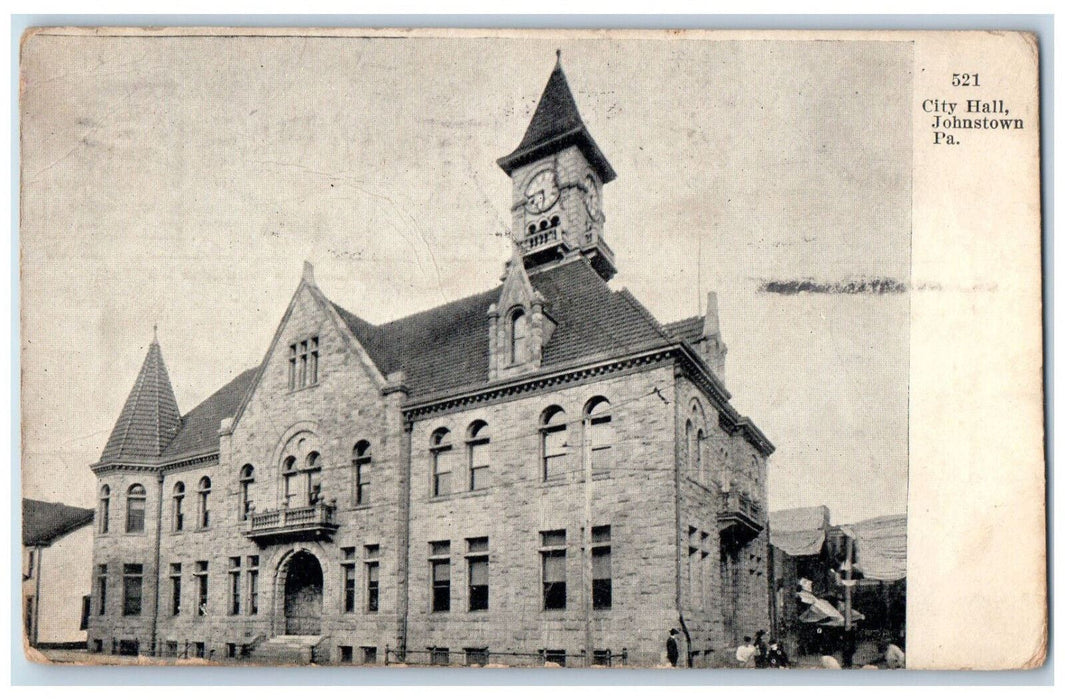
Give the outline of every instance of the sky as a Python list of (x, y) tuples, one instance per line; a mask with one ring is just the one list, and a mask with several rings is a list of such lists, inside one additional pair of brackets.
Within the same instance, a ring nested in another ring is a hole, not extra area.
[[(508, 258), (510, 181), (494, 162), (519, 143), (555, 61), (557, 49), (585, 123), (619, 176), (604, 188), (605, 235), (620, 271), (610, 285), (627, 288), (664, 323), (697, 314), (708, 290), (717, 292), (727, 359), (726, 382), (738, 411), (751, 417), (778, 448), (769, 461), (769, 509), (827, 504), (837, 524), (906, 510), (909, 299), (906, 290), (843, 292), (871, 279), (909, 285), (911, 180), (911, 45), (906, 42), (674, 40), (528, 36), (520, 38), (130, 38), (37, 36), (22, 51), (21, 301), (23, 496), (87, 506), (94, 502), (95, 480), (91, 473), (148, 349), (155, 323), (180, 409), (185, 413), (242, 370), (259, 364), (308, 259), (326, 296), (369, 321), (384, 322), (495, 286)], [(812, 281), (816, 292), (785, 294), (798, 281)]]

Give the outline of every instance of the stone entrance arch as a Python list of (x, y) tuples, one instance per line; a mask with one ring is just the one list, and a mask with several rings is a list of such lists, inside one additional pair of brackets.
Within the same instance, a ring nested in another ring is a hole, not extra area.
[(316, 635), (321, 634), (323, 601), (323, 570), (318, 558), (307, 549), (298, 549), (286, 556), (279, 565), (277, 579), (278, 623), (278, 632), (290, 635)]

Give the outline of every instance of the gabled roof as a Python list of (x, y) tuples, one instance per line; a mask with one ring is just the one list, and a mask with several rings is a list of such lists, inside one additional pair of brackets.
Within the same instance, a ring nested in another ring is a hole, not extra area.
[(27, 499), (22, 499), (22, 542), (24, 546), (49, 546), (57, 539), (92, 522), (94, 515), (94, 510), (70, 506), (63, 504)]
[(163, 459), (170, 460), (185, 455), (193, 455), (217, 450), (219, 445), (219, 430), (222, 419), (233, 416), (250, 388), (258, 367), (246, 370), (232, 380), (198, 405), (182, 418), (180, 429), (163, 453)]
[(520, 166), (571, 145), (577, 145), (595, 169), (604, 184), (616, 179), (616, 174), (590, 134), (581, 117), (565, 76), (559, 59), (548, 80), (526, 132), (518, 147), (510, 154), (501, 158), (497, 162), (508, 175)]
[(180, 425), (180, 413), (157, 339), (153, 339), (137, 378), (101, 455), (100, 463), (110, 463), (126, 460), (141, 460), (158, 458), (177, 433)]
[[(405, 372), (412, 399), (425, 399), (460, 388), (486, 383), (488, 376), (488, 307), (500, 299), (501, 286), (491, 290), (381, 325), (375, 326), (339, 306), (333, 305), (383, 374), (401, 370)], [(531, 284), (545, 299), (545, 311), (558, 325), (543, 351), (542, 370), (567, 365), (585, 358), (625, 354), (672, 342), (647, 311), (625, 290), (614, 292), (582, 256), (556, 266), (530, 271)]]

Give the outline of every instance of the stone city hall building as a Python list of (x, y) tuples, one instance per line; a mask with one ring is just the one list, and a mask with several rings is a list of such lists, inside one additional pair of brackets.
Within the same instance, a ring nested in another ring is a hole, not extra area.
[(260, 365), (244, 372), (183, 416), (178, 409), (158, 340), (154, 340), (94, 472), (99, 479), (89, 649), (106, 653), (360, 663), (651, 665), (663, 664), (671, 628), (678, 629), (679, 665), (723, 665), (742, 636), (769, 626), (766, 518), (766, 460), (774, 448), (754, 424), (731, 407), (723, 381), (725, 352), (712, 294), (706, 315), (662, 325), (628, 291), (609, 288), (616, 260), (604, 237), (601, 191), (616, 175), (582, 120), (560, 65), (555, 66), (520, 145), (497, 162), (511, 179), (515, 251), (499, 287), (377, 326), (330, 302), (307, 266)]

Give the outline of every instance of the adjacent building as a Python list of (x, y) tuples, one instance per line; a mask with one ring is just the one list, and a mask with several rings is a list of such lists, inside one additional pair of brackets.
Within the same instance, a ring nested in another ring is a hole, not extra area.
[(86, 630), (90, 600), (90, 571), (94, 510), (30, 499), (22, 499), (22, 586), (24, 638), (30, 646), (44, 648), (83, 648), (86, 643)]
[(98, 463), (98, 502), (89, 647), (98, 652), (365, 663), (652, 665), (663, 663), (670, 629), (680, 630), (681, 664), (722, 665), (743, 635), (769, 626), (768, 544), (765, 530), (766, 462), (774, 447), (755, 425), (733, 408), (723, 381), (725, 352), (712, 295), (706, 315), (663, 325), (629, 291), (609, 286), (619, 264), (606, 241), (601, 192), (617, 176), (582, 120), (560, 64), (555, 67), (520, 145), (497, 162), (512, 181), (514, 250), (499, 287), (377, 326), (330, 301), (308, 264), (259, 366), (248, 369), (184, 415), (177, 405), (159, 342), (155, 339)]

